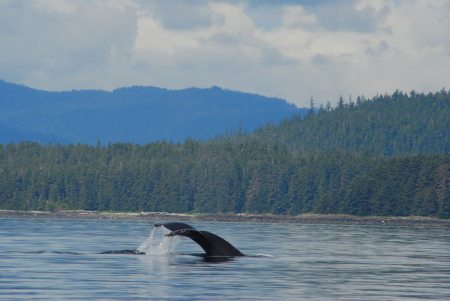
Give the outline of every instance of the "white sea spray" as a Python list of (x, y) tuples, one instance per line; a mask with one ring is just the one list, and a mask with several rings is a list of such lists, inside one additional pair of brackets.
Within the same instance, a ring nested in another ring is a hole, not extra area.
[(156, 227), (151, 230), (148, 238), (138, 247), (138, 251), (146, 253), (148, 255), (164, 255), (173, 254), (177, 248), (181, 241), (179, 237), (168, 237), (164, 236), (169, 232), (163, 227)]

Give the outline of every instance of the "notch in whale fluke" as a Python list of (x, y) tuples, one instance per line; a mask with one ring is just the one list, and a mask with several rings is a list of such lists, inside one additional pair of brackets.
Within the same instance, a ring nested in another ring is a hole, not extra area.
[(205, 231), (199, 231), (188, 224), (176, 222), (170, 222), (162, 224), (155, 224), (155, 227), (163, 226), (172, 232), (166, 235), (168, 237), (179, 235), (188, 237), (200, 245), (206, 253), (207, 256), (245, 256), (241, 252), (224, 239), (212, 233)]

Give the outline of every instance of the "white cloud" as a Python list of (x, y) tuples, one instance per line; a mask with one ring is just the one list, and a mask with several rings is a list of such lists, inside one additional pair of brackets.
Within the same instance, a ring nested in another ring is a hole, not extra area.
[(285, 7), (285, 12), (283, 20), (283, 25), (289, 27), (303, 26), (311, 24), (316, 24), (317, 22), (316, 16), (313, 14), (309, 14), (300, 6), (289, 6)]
[(151, 85), (175, 89), (194, 86), (205, 87), (216, 85), (231, 89), (284, 98), (301, 106), (308, 106), (310, 95), (314, 96), (316, 104), (325, 103), (328, 99), (334, 104), (342, 93), (345, 99), (349, 94), (370, 96), (396, 90), (434, 92), (448, 85), (450, 65), (450, 3), (444, 0), (413, 0), (289, 1), (185, 1), (95, 0), (89, 1), (67, 0), (39, 0), (34, 1), (0, 0), (0, 78), (46, 90), (105, 89), (134, 85)]
[[(1, 26), (0, 45), (2, 55), (0, 57), (0, 77), (13, 82), (18, 82), (45, 89), (56, 90), (87, 87), (92, 88), (104, 88), (101, 83), (102, 73), (109, 67), (111, 62), (117, 64), (124, 57), (129, 56), (133, 46), (135, 35), (134, 7), (125, 2), (118, 6), (118, 2), (112, 1), (108, 2), (96, 1), (89, 2), (77, 1), (56, 2), (60, 4), (53, 6), (53, 1), (23, 1), (18, 3), (14, 1), (0, 1), (1, 18), (8, 16), (7, 25)], [(11, 32), (8, 28), (15, 28)], [(118, 60), (113, 59), (114, 54)]]

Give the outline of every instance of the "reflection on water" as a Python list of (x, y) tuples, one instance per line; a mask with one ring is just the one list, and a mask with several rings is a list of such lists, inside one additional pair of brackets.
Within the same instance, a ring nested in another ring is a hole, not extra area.
[[(284, 224), (252, 223), (189, 222), (192, 226), (203, 229), (221, 236), (249, 256), (232, 258), (222, 262), (211, 262), (196, 243), (185, 237), (164, 237), (163, 228), (153, 228), (154, 221), (3, 219), (2, 219), (0, 221), (0, 300), (55, 300), (70, 299), (87, 300), (177, 300), (246, 299), (374, 300), (450, 299), (450, 234), (447, 228)], [(137, 251), (147, 253), (141, 256), (134, 253), (100, 254), (108, 250), (117, 251)]]

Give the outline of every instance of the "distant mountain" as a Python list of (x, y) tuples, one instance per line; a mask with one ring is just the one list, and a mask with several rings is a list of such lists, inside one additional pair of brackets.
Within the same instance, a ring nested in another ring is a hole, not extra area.
[(141, 144), (159, 140), (180, 142), (188, 138), (205, 140), (223, 134), (227, 131), (236, 131), (240, 128), (249, 132), (272, 121), (276, 124), (284, 118), (297, 114), (303, 115), (308, 109), (300, 109), (282, 99), (265, 97), (260, 95), (227, 90), (215, 86), (207, 89), (191, 88), (180, 90), (169, 90), (160, 88), (137, 86), (117, 89), (111, 92), (98, 90), (89, 90), (58, 92), (51, 92), (33, 89), (22, 85), (13, 84), (0, 80), (0, 143), (27, 141), (38, 141), (42, 143), (79, 143), (96, 144), (99, 139), (102, 143), (115, 142), (132, 142)]
[(70, 143), (68, 141), (56, 136), (52, 135), (43, 134), (32, 132), (26, 132), (22, 131), (12, 128), (6, 126), (0, 125), (0, 143), (7, 144), (11, 142), (32, 141), (37, 141), (44, 144), (55, 143), (66, 144)]

